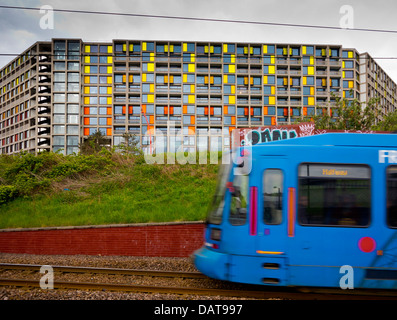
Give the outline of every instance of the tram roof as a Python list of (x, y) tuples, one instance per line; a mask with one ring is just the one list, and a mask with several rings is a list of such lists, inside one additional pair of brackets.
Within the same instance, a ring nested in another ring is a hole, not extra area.
[(373, 147), (397, 148), (397, 134), (371, 133), (324, 133), (310, 136), (294, 138), (290, 139), (275, 141), (257, 144), (257, 146), (276, 145), (288, 145), (327, 146)]

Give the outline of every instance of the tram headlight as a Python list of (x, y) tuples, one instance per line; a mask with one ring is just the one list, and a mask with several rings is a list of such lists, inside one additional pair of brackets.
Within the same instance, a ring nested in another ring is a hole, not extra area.
[(210, 237), (211, 240), (220, 241), (221, 239), (221, 229), (216, 228), (212, 228), (211, 230)]

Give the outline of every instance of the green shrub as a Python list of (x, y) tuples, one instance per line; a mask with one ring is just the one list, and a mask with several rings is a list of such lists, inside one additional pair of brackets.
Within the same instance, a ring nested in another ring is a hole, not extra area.
[(8, 202), (9, 201), (13, 200), (18, 194), (17, 189), (16, 187), (8, 185), (0, 185), (0, 205), (1, 205)]

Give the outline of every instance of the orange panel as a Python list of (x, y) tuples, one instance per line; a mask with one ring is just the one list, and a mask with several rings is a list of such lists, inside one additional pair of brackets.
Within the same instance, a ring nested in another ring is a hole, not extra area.
[(85, 117), (84, 120), (84, 125), (89, 125), (90, 119), (91, 118)]
[(264, 107), (263, 112), (264, 115), (268, 115), (268, 107)]
[(107, 118), (107, 125), (110, 125), (108, 126), (112, 125), (112, 118)]
[(126, 114), (126, 106), (122, 106), (122, 114)]
[(193, 126), (189, 126), (188, 129), (188, 134), (195, 134), (195, 127)]
[(168, 114), (168, 108), (166, 105), (164, 108), (164, 114)]
[(276, 125), (276, 119), (277, 118), (273, 117), (271, 119), (271, 125)]
[(154, 124), (154, 117), (155, 116), (151, 115), (150, 114), (149, 119), (150, 124)]
[(107, 115), (112, 115), (112, 109), (113, 108), (109, 107), (107, 109)]
[(183, 113), (186, 114), (187, 112), (187, 105), (183, 105)]
[(171, 106), (169, 108), (169, 112), (172, 116), (174, 113), (174, 108), (175, 107)]
[(129, 114), (133, 114), (133, 107), (131, 106), (128, 107), (129, 113)]
[(89, 107), (84, 107), (84, 114), (87, 115), (89, 114)]
[(248, 116), (248, 107), (245, 107), (244, 110), (244, 115)]
[(204, 107), (204, 114), (207, 115), (208, 115), (208, 107)]
[(107, 136), (111, 136), (112, 134), (112, 129), (111, 128), (107, 128)]
[(195, 116), (191, 116), (191, 124), (195, 124)]
[(224, 106), (224, 114), (228, 114), (228, 106)]
[[(233, 116), (231, 118), (231, 124), (234, 125), (236, 124), (236, 118), (237, 117)], [(232, 131), (230, 129), (229, 127), (229, 131)]]
[(146, 113), (146, 104), (143, 104), (141, 108), (142, 108), (142, 111), (145, 115)]
[(88, 136), (89, 134), (89, 128), (84, 128), (84, 135)]

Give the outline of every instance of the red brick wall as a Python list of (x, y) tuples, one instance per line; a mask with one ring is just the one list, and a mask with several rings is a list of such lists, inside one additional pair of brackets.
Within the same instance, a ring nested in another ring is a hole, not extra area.
[(143, 256), (182, 257), (188, 257), (203, 244), (204, 223), (170, 223), (168, 224), (155, 224), (94, 227), (75, 227), (71, 228), (4, 230), (0, 230), (0, 252), (9, 253), (48, 254), (73, 255), (110, 255)]

